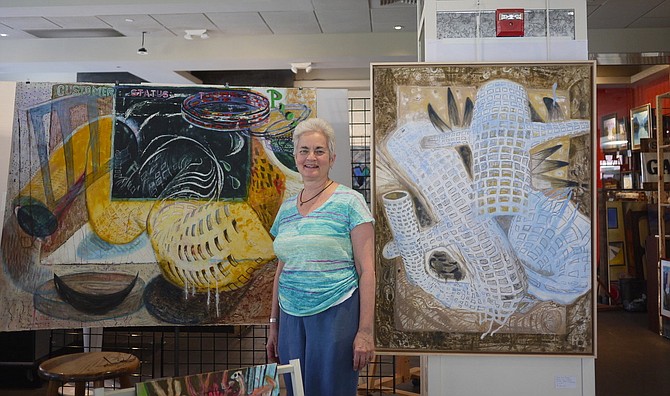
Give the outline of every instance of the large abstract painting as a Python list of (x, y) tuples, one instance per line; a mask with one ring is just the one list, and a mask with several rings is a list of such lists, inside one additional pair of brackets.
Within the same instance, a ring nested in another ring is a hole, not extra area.
[(2, 308), (1, 330), (92, 326), (182, 324), (242, 324), (265, 323), (270, 309), (272, 279), (276, 265), (269, 229), (283, 197), (298, 192), (302, 184), (292, 159), (292, 130), (299, 121), (316, 115), (317, 90), (278, 88), (234, 88), (210, 86), (149, 86), (25, 83), (16, 85), (15, 114), (8, 185), (1, 244), (0, 301)]
[(444, 65), (438, 64), (378, 64), (372, 65), (374, 137), (374, 213), (377, 220), (377, 278), (376, 343), (381, 350), (396, 351), (594, 355), (593, 238), (593, 159), (594, 65), (585, 63)]

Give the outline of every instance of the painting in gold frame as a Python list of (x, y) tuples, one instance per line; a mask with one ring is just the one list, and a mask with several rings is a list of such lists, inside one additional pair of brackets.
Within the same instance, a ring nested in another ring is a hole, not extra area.
[(378, 350), (395, 352), (587, 355), (594, 355), (593, 195), (594, 105), (594, 64), (590, 62), (527, 64), (375, 64), (371, 65), (373, 108), (373, 209), (376, 219), (377, 291), (375, 338)]
[(641, 139), (649, 138), (653, 138), (652, 127), (652, 122), (653, 116), (650, 104), (644, 104), (630, 110), (631, 126), (631, 144), (633, 150), (640, 150), (641, 146)]

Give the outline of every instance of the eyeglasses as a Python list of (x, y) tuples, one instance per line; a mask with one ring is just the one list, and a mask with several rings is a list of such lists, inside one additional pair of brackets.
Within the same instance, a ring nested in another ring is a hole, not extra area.
[(329, 151), (325, 149), (321, 148), (317, 148), (313, 150), (302, 148), (303, 149), (299, 149), (297, 155), (300, 157), (308, 157), (311, 151), (316, 157), (321, 157), (329, 153)]

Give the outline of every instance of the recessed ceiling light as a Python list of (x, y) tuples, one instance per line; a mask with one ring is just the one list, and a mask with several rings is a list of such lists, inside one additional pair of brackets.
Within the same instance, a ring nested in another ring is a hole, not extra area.
[(194, 30), (185, 30), (185, 33), (184, 38), (188, 40), (193, 40), (193, 36), (198, 36), (202, 39), (206, 39), (210, 37), (207, 33), (207, 29), (196, 29)]
[(403, 26), (401, 25), (395, 25), (394, 28), (396, 30), (402, 30), (403, 28)]
[(0, 37), (6, 37), (9, 35), (5, 33), (0, 33)]
[(130, 23), (135, 21), (133, 20), (135, 19), (130, 18), (125, 18), (125, 21)]

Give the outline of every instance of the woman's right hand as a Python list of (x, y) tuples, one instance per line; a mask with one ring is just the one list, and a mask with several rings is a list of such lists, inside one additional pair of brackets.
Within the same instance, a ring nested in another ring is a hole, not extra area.
[(268, 360), (272, 363), (279, 363), (278, 346), (278, 323), (270, 323), (268, 336), (266, 346), (266, 351)]

